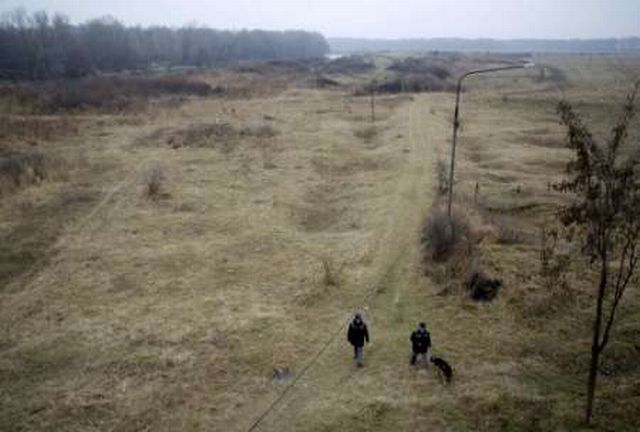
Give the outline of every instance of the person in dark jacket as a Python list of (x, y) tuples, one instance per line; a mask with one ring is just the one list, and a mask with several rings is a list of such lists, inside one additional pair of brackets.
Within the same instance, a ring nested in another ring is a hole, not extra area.
[(412, 351), (411, 364), (415, 366), (418, 356), (423, 356), (428, 366), (430, 358), (431, 340), (430, 335), (426, 328), (426, 324), (422, 321), (418, 326), (412, 333), (410, 339), (412, 343)]
[(365, 342), (369, 344), (369, 335), (367, 325), (363, 320), (361, 314), (356, 313), (353, 319), (349, 325), (347, 337), (348, 340), (354, 348), (354, 359), (359, 367), (363, 365), (363, 351)]

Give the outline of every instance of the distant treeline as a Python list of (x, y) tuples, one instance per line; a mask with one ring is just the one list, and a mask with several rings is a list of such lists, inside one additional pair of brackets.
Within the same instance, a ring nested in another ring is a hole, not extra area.
[(541, 39), (515, 39), (509, 40), (487, 39), (438, 38), (428, 39), (369, 39), (347, 38), (329, 38), (332, 53), (353, 53), (391, 51), (410, 51), (414, 52), (437, 51), (471, 51), (494, 52), (518, 52), (577, 53), (633, 53), (640, 54), (640, 37), (617, 39), (569, 39), (565, 40)]
[(208, 28), (196, 27), (171, 28), (165, 27), (127, 27), (111, 17), (92, 20), (80, 25), (73, 25), (63, 16), (39, 12), (29, 15), (22, 10), (3, 14), (0, 23), (0, 77), (38, 80), (67, 77), (81, 77), (92, 73), (147, 69), (156, 65), (207, 66), (213, 66), (248, 60), (299, 59), (324, 56), (330, 49), (322, 34), (302, 31), (220, 31)]

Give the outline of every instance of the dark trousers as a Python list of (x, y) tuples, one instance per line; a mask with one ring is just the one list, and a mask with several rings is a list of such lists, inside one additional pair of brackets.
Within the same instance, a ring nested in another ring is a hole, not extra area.
[(358, 365), (362, 365), (363, 363), (363, 346), (357, 346), (353, 345), (354, 351), (354, 359)]
[(428, 350), (413, 351), (411, 359), (411, 365), (415, 365), (419, 356), (422, 356), (426, 364), (428, 365), (430, 360), (430, 349), (426, 349)]

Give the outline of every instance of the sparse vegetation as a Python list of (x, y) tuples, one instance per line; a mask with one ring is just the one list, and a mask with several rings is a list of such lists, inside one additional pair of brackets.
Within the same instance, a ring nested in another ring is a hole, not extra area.
[(323, 276), (322, 280), (324, 285), (329, 286), (336, 286), (339, 284), (337, 270), (332, 260), (327, 257), (323, 257), (321, 261), (322, 262)]
[[(554, 247), (549, 236), (543, 265), (538, 232), (569, 198), (547, 186), (560, 180), (569, 152), (561, 146), (562, 129), (552, 114), (557, 93), (535, 76), (471, 81), (465, 97), (456, 183), (455, 230), (451, 234), (439, 194), (448, 191), (446, 161), (438, 163), (438, 155), (448, 154), (452, 94), (435, 92), (400, 96), (380, 95), (376, 100), (376, 133), (368, 131), (369, 97), (355, 97), (351, 89), (402, 72), (385, 69), (401, 56), (365, 56), (375, 67), (365, 72), (325, 72), (326, 60), (288, 61), (175, 74), (176, 79), (210, 86), (208, 95), (155, 88), (131, 89), (125, 103), (34, 109), (41, 83), (31, 83), (32, 94), (9, 85), (0, 98), (2, 148), (10, 148), (14, 157), (42, 153), (50, 176), (60, 168), (67, 180), (28, 182), (0, 198), (0, 398), (0, 430), (242, 430), (293, 382), (352, 310), (362, 309), (371, 326), (373, 344), (367, 348), (365, 374), (351, 370), (348, 347), (332, 342), (258, 427), (266, 432), (316, 429), (417, 430), (427, 422), (436, 430), (579, 430), (588, 370), (594, 275), (578, 257), (580, 236), (559, 230)], [(600, 363), (595, 428), (638, 430), (638, 292), (629, 288), (620, 304), (611, 340)], [(599, 131), (607, 127), (620, 84), (607, 59), (594, 57), (593, 74), (585, 56), (540, 56), (566, 73), (565, 94)], [(452, 362), (457, 378), (443, 397), (435, 374), (406, 367), (407, 333), (423, 318), (432, 332), (435, 353)], [(161, 74), (121, 75), (91, 79), (151, 80), (175, 77)], [(316, 75), (341, 83), (330, 90), (311, 85)], [(456, 53), (454, 63), (475, 64), (473, 56)], [(521, 59), (494, 55), (487, 65)]]
[(36, 152), (32, 152), (24, 154), (9, 153), (2, 154), (0, 151), (0, 197), (16, 191), (18, 189), (44, 181), (61, 174), (63, 170), (62, 162), (58, 161), (53, 161), (42, 153)]
[(149, 169), (146, 173), (144, 178), (145, 190), (145, 196), (150, 199), (155, 201), (167, 195), (163, 191), (166, 180), (166, 176), (163, 169), (160, 166), (156, 165)]
[(237, 128), (228, 123), (224, 122), (209, 124), (210, 123), (195, 124), (182, 129), (174, 130), (161, 129), (146, 137), (139, 142), (143, 143), (161, 141), (173, 149), (177, 149), (185, 147), (215, 148), (225, 153), (229, 153), (233, 151), (239, 140), (246, 138), (256, 138), (260, 140), (264, 140), (273, 138), (278, 135), (278, 131), (271, 125), (262, 125), (254, 127), (247, 127)]
[(354, 136), (362, 140), (367, 143), (368, 143), (375, 139), (379, 132), (377, 126), (368, 126), (361, 128), (354, 130)]
[(427, 249), (429, 258), (437, 262), (447, 260), (457, 250), (473, 247), (473, 234), (469, 219), (465, 213), (459, 208), (454, 209), (450, 220), (444, 206), (434, 206), (427, 217), (424, 227), (423, 234), (423, 242)]
[(4, 115), (0, 115), (0, 142), (18, 144), (27, 144), (35, 146), (42, 142), (48, 142), (60, 137), (66, 136), (70, 136), (78, 134), (83, 124), (81, 120), (70, 118), (66, 116), (52, 117), (18, 116)]
[(26, 114), (42, 114), (71, 113), (86, 109), (96, 109), (111, 112), (120, 112), (133, 107), (140, 107), (140, 102), (147, 101), (152, 98), (171, 96), (187, 96), (191, 95), (204, 96), (223, 93), (222, 88), (211, 88), (208, 84), (191, 79), (184, 75), (172, 76), (120, 77), (97, 77), (36, 84), (24, 84), (0, 87), (0, 92), (8, 99), (12, 99), (17, 103), (4, 105), (14, 110), (21, 110)]
[[(404, 77), (387, 79), (376, 84), (375, 89), (376, 93), (389, 93), (393, 94), (398, 93), (410, 93), (431, 92), (452, 91), (455, 89), (454, 85), (436, 76), (428, 75), (416, 76), (415, 75)], [(367, 92), (365, 91), (360, 93), (363, 94)]]
[(597, 142), (569, 103), (561, 102), (558, 109), (562, 122), (567, 127), (567, 146), (575, 152), (575, 157), (567, 166), (568, 178), (557, 185), (558, 190), (572, 194), (573, 201), (562, 209), (561, 221), (568, 226), (577, 226), (581, 231), (583, 250), (589, 259), (589, 263), (597, 269), (598, 279), (590, 365), (587, 387), (587, 400), (585, 418), (587, 425), (592, 421), (594, 402), (600, 358), (608, 344), (618, 308), (628, 286), (633, 285), (635, 273), (640, 257), (640, 219), (638, 215), (640, 207), (640, 158), (635, 148), (628, 156), (623, 154), (625, 141), (628, 137), (630, 125), (635, 113), (635, 99), (640, 87), (639, 80), (625, 103), (623, 113), (613, 129), (611, 138), (603, 145)]
[(446, 162), (442, 159), (438, 159), (436, 166), (436, 193), (440, 196), (446, 195), (449, 189), (449, 167)]
[(497, 234), (497, 239), (498, 243), (508, 245), (521, 243), (523, 240), (523, 236), (521, 232), (513, 224), (515, 223), (507, 216), (502, 215), (493, 218), (493, 223), (495, 227), (496, 225), (498, 236)]
[(374, 63), (361, 56), (345, 56), (326, 63), (322, 65), (322, 72), (330, 74), (356, 74), (369, 72), (374, 70), (376, 66)]

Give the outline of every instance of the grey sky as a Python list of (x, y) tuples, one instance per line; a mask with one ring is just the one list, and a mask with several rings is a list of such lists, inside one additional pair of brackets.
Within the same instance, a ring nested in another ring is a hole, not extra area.
[(103, 15), (111, 15), (128, 24), (160, 24), (180, 26), (186, 23), (195, 23), (221, 29), (259, 28), (264, 29), (300, 29), (320, 31), (326, 36), (397, 38), (415, 37), (514, 38), (590, 38), (640, 36), (640, 0), (0, 0), (0, 12), (22, 7), (29, 12), (40, 10), (64, 13), (74, 22), (80, 22)]

